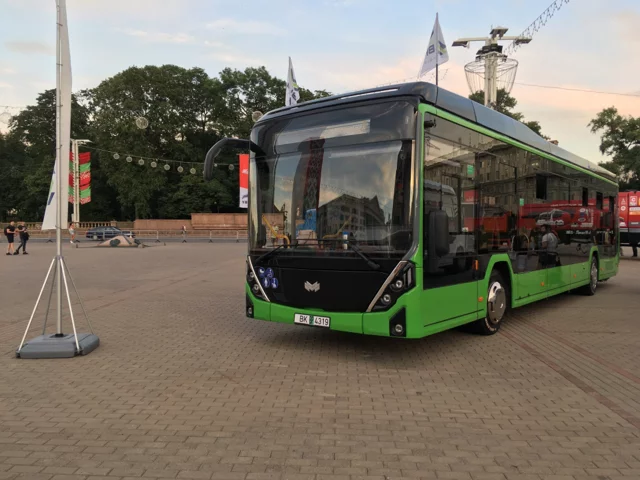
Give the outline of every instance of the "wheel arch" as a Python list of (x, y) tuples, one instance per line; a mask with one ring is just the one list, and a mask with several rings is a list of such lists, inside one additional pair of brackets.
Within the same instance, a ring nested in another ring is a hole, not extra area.
[[(498, 254), (493, 256), (490, 260), (485, 273), (484, 279), (481, 283), (481, 291), (485, 292), (488, 290), (491, 273), (495, 270), (499, 272), (507, 284), (508, 290), (507, 301), (508, 299), (508, 305), (511, 309), (513, 302), (513, 298), (515, 298), (515, 281), (514, 283), (515, 275), (512, 269), (509, 257), (505, 254)], [(485, 312), (486, 310), (486, 300), (485, 302)]]

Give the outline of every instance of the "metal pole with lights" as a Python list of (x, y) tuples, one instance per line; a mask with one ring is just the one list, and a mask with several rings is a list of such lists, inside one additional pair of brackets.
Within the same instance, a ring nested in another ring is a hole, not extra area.
[(504, 36), (509, 29), (505, 27), (496, 27), (491, 30), (489, 37), (479, 37), (461, 38), (454, 41), (451, 46), (461, 46), (469, 49), (471, 42), (484, 42), (484, 46), (476, 53), (477, 60), (484, 59), (485, 73), (484, 81), (485, 85), (484, 92), (484, 104), (489, 108), (495, 109), (497, 98), (497, 68), (499, 60), (508, 58), (502, 52), (503, 46), (498, 44), (498, 41), (505, 41), (510, 40), (514, 41), (517, 45), (530, 43), (531, 38), (519, 36)]

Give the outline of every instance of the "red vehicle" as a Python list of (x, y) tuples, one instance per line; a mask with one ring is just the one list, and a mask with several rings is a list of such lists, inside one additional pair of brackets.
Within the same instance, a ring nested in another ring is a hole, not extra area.
[[(523, 227), (527, 229), (532, 230), (543, 225), (547, 225), (555, 230), (592, 230), (599, 224), (600, 218), (600, 213), (595, 207), (595, 199), (591, 199), (587, 207), (582, 206), (581, 200), (563, 201), (554, 201), (547, 204), (526, 204), (520, 207), (519, 218), (519, 227)], [(608, 202), (603, 207), (608, 209)]]
[(620, 241), (621, 245), (628, 245), (632, 246), (640, 244), (640, 191), (628, 191), (624, 192), (619, 192), (618, 196), (620, 231)]

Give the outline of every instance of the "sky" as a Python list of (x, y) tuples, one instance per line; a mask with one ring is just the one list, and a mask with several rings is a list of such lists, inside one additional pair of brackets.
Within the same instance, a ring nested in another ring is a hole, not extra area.
[[(93, 86), (131, 66), (174, 64), (187, 68), (202, 67), (213, 77), (225, 67), (243, 69), (249, 66), (265, 66), (272, 74), (286, 79), (289, 55), (292, 59), (298, 83), (304, 87), (339, 93), (417, 78), (437, 12), (451, 60), (440, 67), (440, 86), (463, 96), (469, 93), (463, 65), (473, 61), (480, 43), (473, 43), (470, 49), (450, 46), (457, 37), (485, 37), (493, 26), (509, 27), (508, 35), (519, 35), (551, 4), (552, 0), (300, 0), (247, 0), (241, 2), (226, 0), (67, 0), (74, 91)], [(558, 141), (561, 147), (597, 163), (607, 159), (599, 153), (599, 137), (591, 133), (587, 125), (601, 109), (614, 106), (624, 115), (640, 116), (640, 64), (637, 53), (640, 49), (640, 3), (636, 0), (576, 0), (565, 3), (534, 35), (530, 44), (522, 46), (511, 56), (519, 62), (512, 94), (518, 101), (517, 109), (529, 120), (539, 120), (543, 133)], [(0, 106), (20, 107), (34, 103), (38, 93), (55, 86), (55, 57), (56, 25), (55, 0), (0, 0)], [(540, 85), (631, 94), (639, 96), (599, 94), (529, 86)], [(17, 114), (18, 108), (9, 108), (8, 113)], [(433, 82), (433, 74), (422, 78)]]

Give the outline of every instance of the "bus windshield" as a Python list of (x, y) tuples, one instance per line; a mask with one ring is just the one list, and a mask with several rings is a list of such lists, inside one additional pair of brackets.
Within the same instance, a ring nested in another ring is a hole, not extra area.
[(415, 133), (415, 108), (409, 103), (396, 101), (346, 108), (302, 116), (267, 121), (253, 129), (252, 139), (266, 155), (260, 157), (252, 153), (250, 169), (249, 241), (251, 251), (257, 254), (284, 244), (309, 247), (280, 250), (292, 255), (313, 251), (324, 254), (353, 254), (348, 247), (349, 242), (356, 245), (369, 256), (401, 256), (409, 250), (412, 241), (413, 213), (411, 204), (413, 153)]

